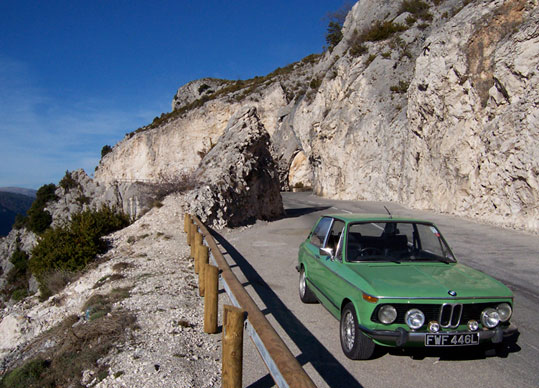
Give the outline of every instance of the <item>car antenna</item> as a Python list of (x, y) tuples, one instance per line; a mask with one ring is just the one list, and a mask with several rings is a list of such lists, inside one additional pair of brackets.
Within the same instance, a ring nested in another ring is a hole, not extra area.
[(392, 220), (392, 215), (388, 208), (384, 205), (385, 210), (386, 210)]

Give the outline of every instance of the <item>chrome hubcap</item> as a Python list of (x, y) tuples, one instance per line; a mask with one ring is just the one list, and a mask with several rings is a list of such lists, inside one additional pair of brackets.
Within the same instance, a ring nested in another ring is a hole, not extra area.
[(351, 350), (354, 344), (355, 334), (355, 324), (354, 319), (351, 312), (347, 311), (343, 321), (343, 325), (342, 330), (343, 342), (347, 349), (347, 350)]
[(304, 272), (301, 272), (300, 277), (300, 281), (299, 286), (300, 292), (302, 296), (305, 294), (305, 276)]

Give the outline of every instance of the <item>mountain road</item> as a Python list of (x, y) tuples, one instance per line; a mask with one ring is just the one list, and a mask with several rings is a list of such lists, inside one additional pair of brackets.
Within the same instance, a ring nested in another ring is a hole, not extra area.
[[(456, 386), (467, 387), (539, 387), (539, 296), (537, 290), (539, 266), (539, 236), (477, 223), (469, 220), (427, 211), (411, 210), (391, 202), (343, 201), (320, 198), (308, 192), (300, 193), (282, 193), (287, 216), (274, 222), (259, 221), (252, 226), (213, 232), (223, 253), (238, 278), (318, 387), (415, 387), (419, 386), (440, 387)], [(485, 347), (427, 350), (405, 350), (397, 348), (380, 348), (370, 361), (353, 361), (346, 358), (341, 349), (339, 339), (339, 322), (320, 304), (302, 304), (298, 295), (298, 274), (296, 270), (298, 248), (320, 215), (330, 213), (385, 213), (384, 205), (396, 216), (409, 216), (433, 221), (441, 229), (459, 261), (493, 276), (511, 288), (515, 295), (513, 322), (519, 329), (518, 340), (499, 348)], [(246, 338), (244, 342), (244, 369), (243, 385), (250, 387), (270, 387), (274, 384), (253, 344)]]

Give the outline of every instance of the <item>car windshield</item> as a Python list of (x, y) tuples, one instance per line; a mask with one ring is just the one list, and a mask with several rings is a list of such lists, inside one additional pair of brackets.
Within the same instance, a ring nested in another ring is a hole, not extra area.
[(365, 222), (351, 224), (348, 229), (346, 255), (347, 261), (391, 261), (395, 262), (408, 261), (439, 261), (447, 263), (456, 261), (450, 249), (436, 227), (431, 224), (408, 222)]

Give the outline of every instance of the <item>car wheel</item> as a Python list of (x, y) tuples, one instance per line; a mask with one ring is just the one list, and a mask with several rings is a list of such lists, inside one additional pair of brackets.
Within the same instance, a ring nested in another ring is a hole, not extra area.
[(303, 267), (301, 267), (299, 279), (299, 292), (300, 300), (304, 303), (313, 303), (317, 302), (317, 300), (314, 294), (309, 288), (306, 282), (305, 271)]
[(375, 348), (374, 342), (369, 338), (359, 329), (358, 322), (353, 304), (349, 302), (344, 308), (341, 315), (340, 326), (340, 340), (342, 349), (344, 353), (348, 358), (356, 360), (365, 360), (370, 358), (374, 352)]

